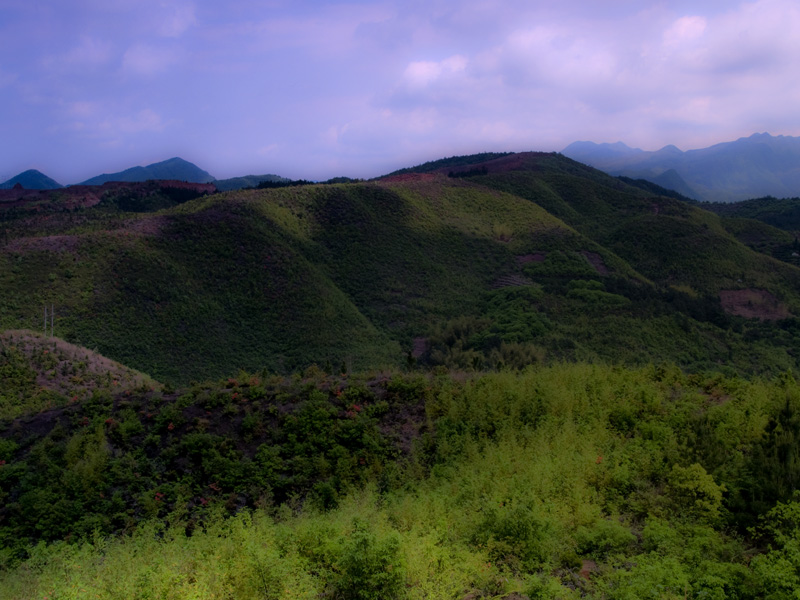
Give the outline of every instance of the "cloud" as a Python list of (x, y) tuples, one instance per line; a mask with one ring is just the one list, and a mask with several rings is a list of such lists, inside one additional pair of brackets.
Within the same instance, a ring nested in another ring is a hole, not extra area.
[(678, 19), (663, 33), (663, 40), (665, 47), (676, 46), (686, 42), (693, 42), (702, 36), (706, 29), (707, 25), (707, 20), (699, 16), (686, 16)]
[(167, 37), (179, 37), (197, 23), (194, 4), (190, 3), (168, 2), (160, 2), (158, 31), (161, 35)]
[(136, 44), (128, 49), (125, 53), (122, 60), (123, 70), (137, 75), (150, 76), (158, 74), (167, 70), (175, 64), (179, 62), (179, 55), (174, 49), (161, 46), (156, 46), (148, 44)]
[(67, 51), (59, 54), (52, 54), (44, 58), (43, 63), (46, 67), (53, 69), (82, 69), (98, 67), (105, 65), (112, 61), (114, 57), (114, 50), (112, 44), (105, 40), (90, 36), (84, 34), (81, 38), (79, 43)]
[(438, 62), (432, 61), (419, 61), (411, 62), (406, 68), (404, 74), (404, 78), (409, 85), (413, 88), (420, 88), (425, 87), (444, 77), (460, 74), (465, 71), (467, 64), (467, 59), (460, 55), (455, 55)]

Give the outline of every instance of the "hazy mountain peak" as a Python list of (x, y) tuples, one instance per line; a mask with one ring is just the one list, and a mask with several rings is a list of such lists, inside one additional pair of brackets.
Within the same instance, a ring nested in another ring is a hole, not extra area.
[(150, 180), (175, 180), (196, 183), (206, 183), (215, 181), (214, 177), (194, 164), (179, 157), (173, 157), (164, 161), (153, 163), (144, 167), (139, 166), (115, 173), (98, 175), (81, 183), (85, 185), (101, 185), (109, 181), (138, 182)]
[(64, 187), (54, 180), (35, 169), (31, 169), (23, 172), (0, 184), (0, 189), (11, 189), (18, 183), (23, 189), (56, 189)]

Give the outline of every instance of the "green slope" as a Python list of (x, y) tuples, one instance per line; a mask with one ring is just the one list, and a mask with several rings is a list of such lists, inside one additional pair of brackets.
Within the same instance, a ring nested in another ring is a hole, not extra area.
[[(357, 368), (416, 362), (480, 369), (522, 366), (532, 361), (566, 359), (622, 361), (673, 360), (690, 369), (727, 367), (744, 372), (796, 368), (799, 329), (795, 315), (800, 314), (800, 270), (749, 249), (726, 230), (717, 216), (673, 198), (660, 197), (556, 154), (493, 155), (487, 163), (466, 158), (425, 173), (404, 173), (376, 181), (239, 191), (186, 200), (139, 202), (122, 188), (98, 203), (72, 207), (56, 201), (10, 207), (2, 212), (4, 240), (0, 261), (0, 327), (37, 329), (45, 304), (55, 306), (57, 335), (90, 347), (162, 381), (177, 382), (263, 368), (284, 372), (312, 364)], [(741, 318), (755, 310), (765, 321)], [(171, 208), (141, 213), (150, 206)]]

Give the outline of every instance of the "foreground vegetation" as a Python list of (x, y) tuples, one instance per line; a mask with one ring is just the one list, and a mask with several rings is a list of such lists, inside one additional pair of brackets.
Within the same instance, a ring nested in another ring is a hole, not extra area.
[(687, 374), (671, 366), (630, 369), (577, 364), (482, 375), (384, 373), (361, 377), (330, 376), (315, 370), (289, 380), (265, 382), (253, 375), (173, 394), (133, 392), (149, 403), (145, 415), (128, 395), (93, 402), (62, 419), (22, 431), (13, 423), (3, 431), (2, 518), (5, 569), (0, 576), (3, 598), (522, 598), (793, 598), (800, 585), (800, 498), (792, 495), (799, 483), (800, 387), (791, 375), (765, 380)]

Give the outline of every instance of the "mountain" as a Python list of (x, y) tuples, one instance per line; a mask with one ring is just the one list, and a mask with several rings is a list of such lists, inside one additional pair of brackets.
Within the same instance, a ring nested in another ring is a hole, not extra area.
[(178, 157), (175, 157), (167, 160), (142, 167), (138, 166), (116, 173), (99, 175), (85, 181), (80, 185), (101, 185), (109, 181), (138, 182), (150, 180), (173, 180), (197, 183), (207, 183), (215, 181), (213, 176), (193, 164)]
[(63, 187), (62, 185), (37, 170), (32, 169), (23, 172), (0, 184), (0, 189), (12, 189), (15, 185), (19, 184), (25, 189), (35, 189), (40, 190), (57, 189)]
[(4, 224), (0, 260), (0, 329), (36, 329), (45, 303), (56, 304), (56, 334), (161, 380), (175, 384), (233, 374), (239, 369), (289, 372), (312, 364), (346, 370), (414, 363), (472, 369), (518, 367), (532, 362), (599, 359), (613, 362), (672, 361), (689, 370), (725, 367), (733, 372), (776, 371), (799, 368), (800, 269), (747, 246), (725, 227), (718, 216), (656, 190), (632, 185), (558, 154), (520, 153), (450, 159), (368, 182), (305, 185), (204, 195), (202, 190), (161, 191), (157, 203), (137, 199), (150, 191), (120, 184), (85, 202), (66, 203), (54, 193), (0, 208)]
[(614, 175), (646, 179), (695, 199), (707, 201), (729, 202), (764, 196), (788, 197), (800, 195), (800, 138), (788, 136), (772, 136), (766, 132), (705, 148), (683, 152), (674, 146), (667, 146), (655, 152), (636, 151), (624, 145), (594, 144), (590, 142), (580, 142), (572, 144), (563, 150), (563, 154)]
[(264, 175), (250, 175), (214, 181), (215, 185), (219, 191), (231, 191), (246, 188), (252, 188), (256, 187), (263, 182), (289, 182), (289, 179), (273, 174), (266, 174)]

